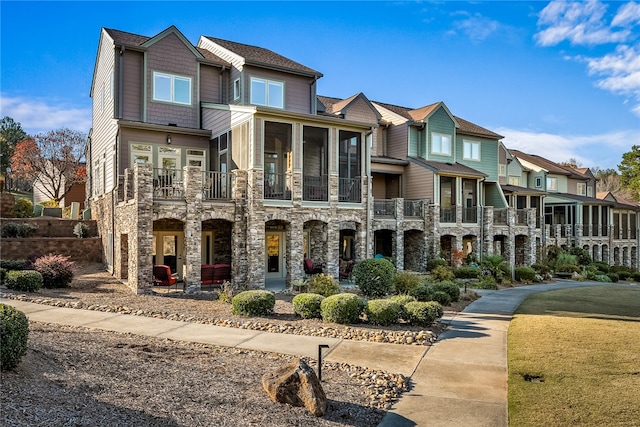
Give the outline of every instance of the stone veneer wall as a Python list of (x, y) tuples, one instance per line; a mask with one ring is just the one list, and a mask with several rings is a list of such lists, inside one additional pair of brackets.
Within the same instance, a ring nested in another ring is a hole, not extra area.
[(36, 237), (34, 238), (3, 238), (0, 247), (0, 259), (25, 259), (34, 256), (53, 254), (68, 256), (75, 262), (103, 262), (101, 239), (98, 237), (80, 239), (73, 237)]

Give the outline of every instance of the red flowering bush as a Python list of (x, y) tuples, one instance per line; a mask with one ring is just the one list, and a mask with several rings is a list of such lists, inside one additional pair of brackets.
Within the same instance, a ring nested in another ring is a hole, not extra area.
[(43, 278), (43, 286), (46, 288), (55, 288), (66, 287), (71, 283), (74, 274), (73, 269), (74, 263), (68, 257), (61, 255), (47, 255), (38, 258), (34, 261), (33, 268), (41, 274)]

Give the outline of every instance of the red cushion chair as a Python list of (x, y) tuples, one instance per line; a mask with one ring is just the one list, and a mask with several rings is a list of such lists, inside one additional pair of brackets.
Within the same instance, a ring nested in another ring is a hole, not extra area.
[(172, 276), (170, 267), (166, 265), (153, 265), (153, 284), (156, 286), (166, 286), (170, 287), (177, 283), (177, 278)]
[(304, 268), (305, 274), (310, 275), (319, 274), (323, 272), (322, 270), (322, 266), (315, 265), (312, 259), (305, 259), (304, 262)]
[(222, 284), (226, 281), (230, 281), (231, 271), (231, 266), (228, 264), (214, 264), (213, 267), (213, 284)]
[(207, 264), (203, 264), (202, 266), (201, 264), (201, 285), (213, 285), (214, 283), (214, 265)]

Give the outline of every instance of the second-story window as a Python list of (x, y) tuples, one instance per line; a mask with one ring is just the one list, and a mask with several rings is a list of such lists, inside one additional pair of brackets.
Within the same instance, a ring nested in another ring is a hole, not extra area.
[(546, 182), (547, 186), (546, 187), (547, 191), (558, 191), (558, 185), (557, 178), (553, 177), (547, 177)]
[(480, 143), (471, 141), (463, 141), (463, 159), (467, 160), (471, 160), (480, 161)]
[(542, 186), (542, 178), (540, 177), (536, 177), (535, 180), (535, 187), (537, 188), (541, 188)]
[(233, 94), (234, 100), (238, 100), (240, 97), (240, 79), (235, 79), (233, 85)]
[(586, 196), (586, 184), (584, 183), (578, 183), (577, 186), (577, 194), (579, 195)]
[(284, 107), (284, 83), (282, 82), (275, 81), (251, 77), (251, 104), (271, 107), (283, 109)]
[(447, 156), (451, 155), (451, 136), (447, 135), (432, 133), (431, 137), (432, 141), (431, 153), (434, 154), (447, 155)]
[(520, 177), (516, 176), (509, 176), (509, 185), (518, 186), (520, 186)]
[(192, 79), (188, 77), (179, 76), (160, 72), (153, 72), (153, 100), (185, 105), (191, 105), (191, 89)]

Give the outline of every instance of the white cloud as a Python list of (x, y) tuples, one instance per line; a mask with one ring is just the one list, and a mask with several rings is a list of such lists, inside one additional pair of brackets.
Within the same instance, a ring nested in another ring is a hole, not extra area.
[(632, 33), (629, 26), (639, 19), (635, 16), (637, 12), (634, 6), (625, 5), (621, 7), (612, 24), (623, 29), (615, 31), (604, 21), (607, 5), (595, 0), (583, 2), (570, 2), (554, 0), (547, 5), (540, 13), (538, 23), (539, 27), (546, 27), (534, 36), (539, 45), (546, 46), (554, 46), (566, 40), (573, 45), (595, 45), (607, 43), (618, 43), (627, 41)]
[[(453, 24), (454, 29), (463, 33), (473, 42), (479, 42), (486, 39), (499, 30), (501, 26), (499, 22), (483, 16), (479, 14), (474, 14), (476, 15), (469, 16), (465, 19), (455, 21)], [(459, 12), (458, 14), (468, 14)]]
[(20, 97), (10, 97), (3, 94), (0, 97), (0, 116), (4, 117), (8, 116), (19, 122), (27, 134), (33, 135), (38, 133), (67, 127), (71, 129), (83, 132), (88, 133), (92, 125), (92, 113), (90, 108), (83, 109), (70, 106), (63, 104), (54, 104), (49, 101), (38, 99), (28, 99)]
[(594, 135), (562, 135), (505, 128), (497, 128), (493, 130), (506, 137), (502, 140), (507, 148), (520, 150), (527, 153), (541, 156), (555, 162), (563, 162), (573, 158), (586, 167), (598, 166), (605, 168), (617, 168), (617, 164), (622, 160), (622, 154), (628, 151), (632, 145), (640, 143), (640, 136), (636, 130), (620, 131)]
[(633, 2), (630, 2), (620, 7), (617, 14), (612, 21), (611, 26), (623, 26), (636, 24), (640, 24), (640, 5)]

